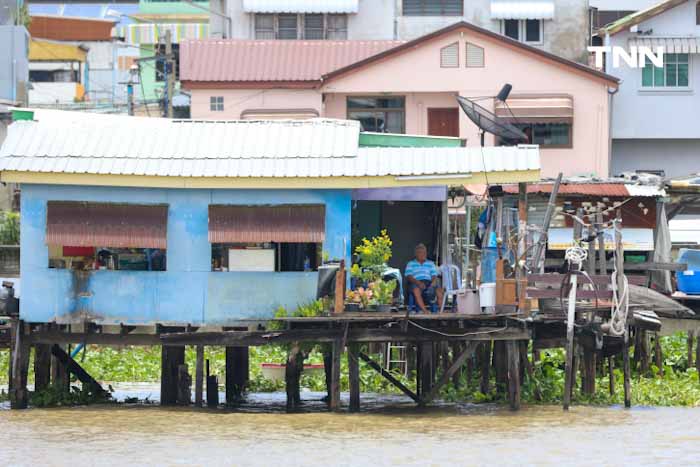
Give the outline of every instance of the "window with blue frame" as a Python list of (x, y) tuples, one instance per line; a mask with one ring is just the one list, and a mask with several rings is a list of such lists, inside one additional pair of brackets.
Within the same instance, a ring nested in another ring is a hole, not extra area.
[(685, 88), (689, 87), (689, 54), (679, 53), (666, 53), (663, 57), (664, 62), (663, 67), (654, 66), (648, 58), (645, 58), (645, 62), (642, 71), (642, 88)]

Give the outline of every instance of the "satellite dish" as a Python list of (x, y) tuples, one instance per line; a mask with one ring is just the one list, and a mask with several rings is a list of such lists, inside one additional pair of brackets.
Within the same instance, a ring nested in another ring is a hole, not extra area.
[[(528, 143), (528, 136), (520, 129), (503, 118), (497, 116), (492, 112), (476, 103), (475, 100), (466, 98), (461, 96), (457, 96), (457, 100), (460, 106), (469, 119), (481, 130), (481, 145), (484, 146), (484, 133), (490, 133), (516, 143)], [(511, 84), (505, 84), (496, 97), (500, 101), (505, 102), (512, 88)]]

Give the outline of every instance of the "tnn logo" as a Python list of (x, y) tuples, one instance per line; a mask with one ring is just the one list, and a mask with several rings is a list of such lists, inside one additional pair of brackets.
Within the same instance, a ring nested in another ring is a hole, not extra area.
[(656, 67), (663, 67), (664, 47), (656, 47), (656, 54), (649, 47), (643, 46), (630, 46), (629, 53), (623, 47), (599, 46), (589, 46), (587, 50), (593, 53), (595, 58), (595, 67), (602, 68), (603, 64), (604, 53), (612, 53), (612, 64), (613, 68), (618, 68), (622, 59), (630, 68), (643, 68), (647, 58)]

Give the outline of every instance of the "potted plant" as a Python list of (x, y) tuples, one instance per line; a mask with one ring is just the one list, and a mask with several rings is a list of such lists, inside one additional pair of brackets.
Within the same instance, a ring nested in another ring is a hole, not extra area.
[(373, 293), (373, 299), (376, 304), (378, 312), (390, 312), (393, 301), (393, 294), (398, 282), (395, 280), (385, 281), (380, 279), (370, 283), (370, 288)]
[(347, 296), (347, 302), (345, 306), (346, 311), (360, 311), (367, 310), (372, 302), (373, 292), (370, 288), (359, 287), (358, 289), (353, 291), (351, 290), (347, 291), (346, 298)]

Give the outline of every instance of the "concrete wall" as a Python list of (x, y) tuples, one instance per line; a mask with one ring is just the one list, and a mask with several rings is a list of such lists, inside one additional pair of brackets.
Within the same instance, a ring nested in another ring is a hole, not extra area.
[(27, 30), (22, 26), (0, 25), (0, 99), (11, 101), (22, 101), (26, 96), (26, 87), (29, 79), (28, 56), (28, 46), (29, 36)]
[[(351, 194), (349, 190), (217, 190), (153, 189), (32, 185), (22, 186), (21, 213), (21, 277), (24, 293), (20, 310), (21, 318), (29, 322), (73, 322), (88, 319), (107, 324), (191, 323), (224, 324), (247, 318), (270, 318), (279, 305), (293, 309), (299, 304), (315, 299), (317, 274), (300, 272), (276, 273), (211, 272), (211, 246), (208, 240), (208, 205), (213, 204), (243, 204), (247, 205), (291, 203), (326, 205), (326, 240), (322, 248), (331, 256), (349, 259)], [(132, 271), (96, 271), (85, 273), (48, 268), (48, 249), (45, 243), (47, 204), (49, 200), (139, 203), (143, 204), (162, 203), (169, 205), (167, 233), (167, 272)]]
[(666, 177), (677, 177), (700, 173), (700, 139), (613, 139), (611, 173), (616, 174), (627, 171), (648, 170), (663, 170)]
[(32, 88), (29, 92), (29, 104), (34, 105), (39, 104), (43, 105), (58, 104), (69, 104), (74, 103), (78, 93), (78, 87), (80, 83), (72, 82), (33, 82)]
[[(322, 116), (322, 94), (314, 89), (298, 89), (294, 90), (274, 89), (267, 90), (253, 89), (192, 89), (191, 94), (191, 118), (232, 119), (241, 119), (243, 111), (250, 110), (307, 109), (314, 109)], [(224, 96), (224, 112), (210, 110), (210, 96)]]

